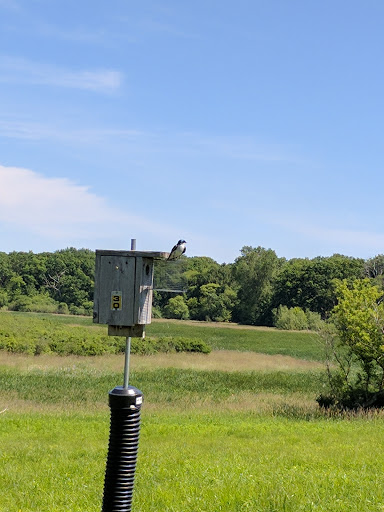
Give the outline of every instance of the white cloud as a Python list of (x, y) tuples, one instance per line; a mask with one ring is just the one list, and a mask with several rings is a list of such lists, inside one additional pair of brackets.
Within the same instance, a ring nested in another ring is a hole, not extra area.
[[(183, 236), (190, 244), (189, 256), (195, 254), (206, 255), (205, 248), (212, 244), (212, 236), (208, 237), (193, 232), (185, 226), (181, 229), (177, 219), (172, 225), (152, 220), (154, 214), (148, 213), (147, 217), (133, 214), (121, 208), (113, 208), (106, 199), (92, 192), (89, 187), (77, 184), (66, 178), (49, 178), (31, 170), (17, 167), (8, 167), (0, 165), (0, 251), (8, 252), (16, 250), (25, 251), (31, 250), (35, 252), (52, 251), (67, 247), (86, 247), (90, 249), (113, 249), (118, 250), (130, 248), (130, 238), (138, 238), (138, 250), (169, 251), (174, 243)], [(214, 240), (214, 246), (220, 250), (220, 240)], [(216, 253), (211, 257), (219, 257)]]
[(91, 192), (88, 187), (76, 184), (65, 178), (48, 178), (30, 170), (14, 167), (0, 166), (0, 226), (8, 231), (13, 227), (20, 233), (24, 231), (29, 238), (31, 234), (62, 243), (66, 246), (79, 244), (79, 240), (83, 240), (84, 244), (92, 242), (96, 244), (102, 240), (120, 239), (122, 234), (131, 232), (135, 233), (139, 232), (167, 236), (174, 235), (173, 229), (155, 223), (145, 218), (111, 207), (105, 199)]
[(5, 56), (1, 56), (0, 59), (1, 82), (51, 86), (88, 90), (96, 92), (106, 93), (115, 91), (120, 88), (122, 81), (122, 75), (119, 71), (106, 69), (96, 70), (70, 70), (58, 67), (30, 61), (24, 59)]

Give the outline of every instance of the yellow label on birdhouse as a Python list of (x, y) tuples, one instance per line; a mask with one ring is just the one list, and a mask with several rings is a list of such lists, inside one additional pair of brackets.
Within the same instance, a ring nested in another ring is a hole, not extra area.
[(121, 311), (122, 307), (122, 292), (120, 291), (112, 291), (111, 294), (111, 310), (117, 311)]

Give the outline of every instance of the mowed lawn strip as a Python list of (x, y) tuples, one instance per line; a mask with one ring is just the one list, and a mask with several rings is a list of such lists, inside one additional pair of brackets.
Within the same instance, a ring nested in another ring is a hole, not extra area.
[[(279, 417), (263, 417), (249, 413), (201, 413), (196, 410), (181, 413), (145, 411), (145, 405), (142, 411), (142, 425), (133, 509), (137, 512), (156, 512), (160, 510), (177, 512), (290, 511), (294, 512), (312, 510), (327, 512), (354, 511), (371, 512), (383, 510), (384, 425), (382, 418), (322, 419), (309, 421)], [(92, 512), (100, 510), (108, 435), (108, 413), (65, 412), (49, 413), (7, 413), (1, 414), (0, 427), (1, 448), (0, 483), (0, 512)]]

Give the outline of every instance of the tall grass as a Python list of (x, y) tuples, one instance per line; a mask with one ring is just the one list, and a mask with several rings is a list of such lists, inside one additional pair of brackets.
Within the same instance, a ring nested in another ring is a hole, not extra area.
[[(268, 393), (286, 396), (293, 393), (303, 393), (314, 398), (321, 389), (325, 381), (324, 373), (320, 372), (269, 371), (265, 372), (235, 372), (188, 370), (173, 368), (160, 368), (151, 370), (131, 371), (130, 383), (144, 391), (146, 402), (166, 407), (173, 404), (182, 405), (207, 401), (220, 402), (245, 394), (256, 396), (261, 393)], [(122, 382), (122, 373), (100, 371), (73, 366), (50, 370), (33, 369), (28, 371), (21, 371), (15, 368), (0, 368), (0, 404), (11, 404), (17, 401), (30, 402), (36, 404), (52, 404), (85, 407), (96, 407), (107, 402), (107, 392)]]

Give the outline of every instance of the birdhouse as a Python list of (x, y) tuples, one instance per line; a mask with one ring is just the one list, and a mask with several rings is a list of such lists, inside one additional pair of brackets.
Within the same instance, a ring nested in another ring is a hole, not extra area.
[(166, 259), (170, 254), (165, 252), (96, 250), (96, 257), (94, 302), (93, 319), (94, 323), (108, 324), (108, 335), (134, 337), (144, 336), (144, 325), (151, 323), (154, 263), (154, 259)]

